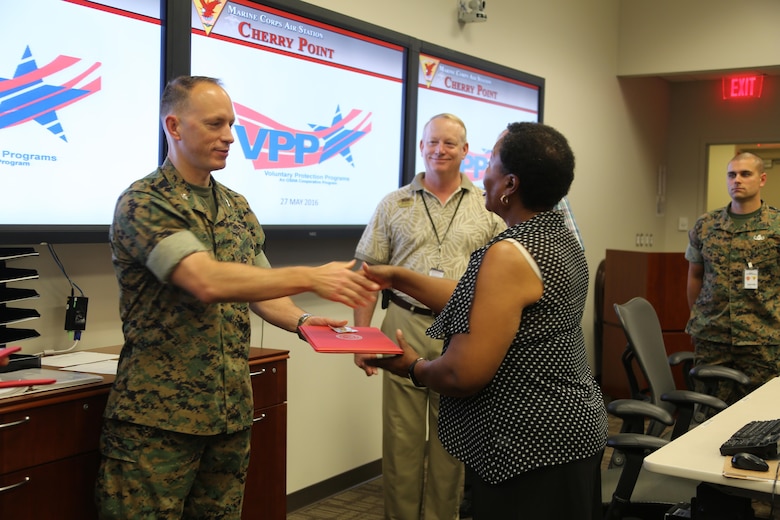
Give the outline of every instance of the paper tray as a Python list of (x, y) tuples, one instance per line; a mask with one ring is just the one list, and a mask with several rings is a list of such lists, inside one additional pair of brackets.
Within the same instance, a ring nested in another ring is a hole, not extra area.
[(39, 379), (55, 379), (56, 383), (45, 385), (0, 389), (0, 399), (8, 397), (13, 397), (86, 384), (99, 382), (103, 382), (103, 377), (99, 375), (80, 372), (73, 372), (39, 368), (31, 368), (18, 370), (8, 373), (0, 374), (0, 380)]

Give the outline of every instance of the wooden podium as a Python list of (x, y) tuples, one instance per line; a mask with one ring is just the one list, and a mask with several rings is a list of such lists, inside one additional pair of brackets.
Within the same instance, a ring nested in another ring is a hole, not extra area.
[[(616, 303), (624, 303), (637, 296), (647, 299), (656, 311), (662, 328), (667, 353), (693, 350), (689, 336), (684, 332), (689, 316), (686, 292), (688, 264), (682, 252), (645, 252), (606, 250), (605, 266), (603, 321), (603, 339), (601, 357), (601, 385), (603, 393), (610, 398), (631, 398), (628, 381), (621, 359), (627, 343), (613, 306)], [(682, 372), (676, 366), (674, 375), (678, 388), (685, 388)], [(645, 380), (640, 379), (640, 387)]]

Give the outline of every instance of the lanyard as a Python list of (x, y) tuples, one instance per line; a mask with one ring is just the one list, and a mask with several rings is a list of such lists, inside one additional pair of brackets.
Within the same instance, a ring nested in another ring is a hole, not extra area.
[(453, 222), (463, 198), (467, 190), (461, 190), (461, 195), (448, 225), (444, 233), (440, 239), (435, 223), (432, 218), (428, 207), (425, 198), (424, 192), (421, 193), (422, 200), (428, 217), (437, 240), (439, 251), (441, 251), (441, 247), (444, 240)]

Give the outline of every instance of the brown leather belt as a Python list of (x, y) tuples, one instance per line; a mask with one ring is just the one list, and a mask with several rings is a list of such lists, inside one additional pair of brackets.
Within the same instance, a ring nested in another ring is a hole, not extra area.
[(415, 306), (391, 292), (390, 295), (390, 301), (396, 305), (404, 309), (420, 315), (427, 316), (433, 316), (434, 314), (432, 310), (424, 307)]

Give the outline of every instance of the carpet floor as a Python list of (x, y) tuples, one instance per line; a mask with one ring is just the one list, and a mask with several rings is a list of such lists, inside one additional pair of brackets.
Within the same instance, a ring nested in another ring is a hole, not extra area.
[[(288, 514), (286, 520), (384, 520), (384, 514), (382, 484), (382, 476), (376, 478)], [(780, 519), (780, 512), (774, 510), (774, 516), (770, 516), (770, 503), (753, 501), (753, 506), (757, 519)], [(609, 434), (618, 433), (620, 426), (619, 421), (613, 417), (609, 417)], [(602, 462), (602, 468), (607, 468), (612, 454), (612, 449), (607, 447)]]

